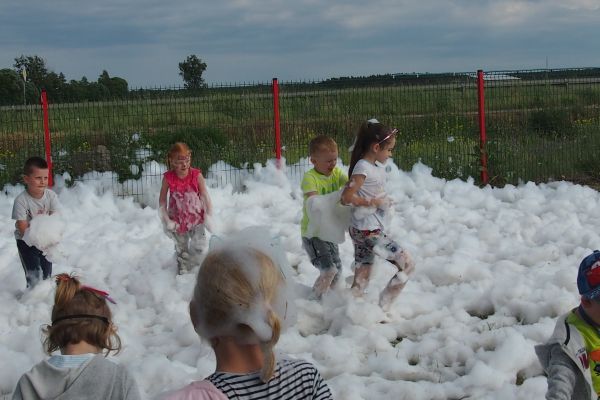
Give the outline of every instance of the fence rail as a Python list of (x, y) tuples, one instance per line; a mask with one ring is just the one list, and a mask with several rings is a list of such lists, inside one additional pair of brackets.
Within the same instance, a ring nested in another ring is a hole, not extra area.
[[(479, 110), (477, 73), (394, 75), (364, 79), (342, 79), (314, 82), (279, 82), (280, 149), (291, 173), (303, 171), (307, 166), (307, 143), (318, 134), (329, 134), (339, 143), (341, 160), (348, 164), (348, 148), (361, 121), (372, 117), (401, 130), (393, 158), (402, 169), (409, 169), (419, 160), (433, 168), (434, 175), (450, 179), (481, 176), (481, 156), (487, 153), (489, 182), (498, 185), (526, 180), (541, 181), (564, 179), (588, 182), (600, 178), (595, 162), (595, 154), (600, 144), (600, 68), (484, 72), (485, 104)], [(68, 172), (73, 179), (104, 179), (121, 195), (143, 195), (144, 180), (159, 181), (162, 171), (154, 161), (163, 162), (166, 150), (175, 141), (183, 141), (192, 147), (195, 165), (205, 170), (219, 160), (224, 161), (213, 169), (214, 182), (219, 185), (239, 181), (240, 167), (250, 167), (257, 162), (263, 163), (275, 155), (274, 102), (271, 83), (232, 86), (220, 85), (193, 91), (175, 88), (132, 90), (127, 97), (100, 102), (55, 104), (49, 97), (49, 124), (55, 173)], [(44, 154), (44, 127), (41, 106), (0, 106), (0, 186), (19, 181), (23, 162), (28, 156)], [(487, 141), (481, 149), (479, 119), (483, 111)]]

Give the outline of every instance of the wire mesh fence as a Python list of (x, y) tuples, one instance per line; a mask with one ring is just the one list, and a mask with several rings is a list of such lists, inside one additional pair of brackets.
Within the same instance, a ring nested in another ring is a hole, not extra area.
[(394, 160), (402, 169), (410, 169), (418, 160), (433, 167), (436, 175), (447, 178), (476, 176), (478, 172), (478, 159), (473, 151), (479, 142), (477, 123), (477, 96), (475, 79), (468, 74), (450, 74), (446, 75), (402, 76), (390, 78), (333, 82), (322, 82), (307, 87), (293, 83), (281, 85), (282, 141), (286, 147), (284, 153), (289, 164), (293, 164), (301, 157), (306, 157), (308, 143), (312, 137), (321, 134), (332, 136), (340, 146), (340, 156), (344, 163), (348, 164), (350, 155), (346, 149), (352, 144), (359, 125), (366, 119), (376, 117), (380, 122), (399, 128), (400, 132), (395, 149)]
[(540, 70), (492, 72), (486, 75), (486, 124), (489, 140), (487, 146), (492, 183), (513, 183), (520, 179), (526, 181), (541, 181), (563, 179), (580, 181), (600, 178), (593, 155), (600, 147), (600, 77), (598, 69), (577, 69), (573, 70)]
[[(271, 82), (233, 85), (215, 85), (198, 90), (174, 88), (130, 90), (127, 96), (99, 102), (50, 102), (49, 110), (54, 174), (68, 173), (72, 180), (99, 180), (118, 194), (140, 196), (148, 183), (160, 183), (166, 152), (174, 141), (185, 141), (193, 151), (193, 164), (205, 171), (215, 185), (238, 184), (252, 166), (274, 157), (273, 100)], [(480, 162), (476, 73), (386, 75), (362, 79), (350, 78), (311, 82), (281, 82), (279, 100), (282, 152), (287, 161), (289, 175), (298, 175), (308, 168), (307, 149), (309, 141), (316, 135), (327, 134), (339, 143), (341, 160), (347, 164), (351, 155), (347, 151), (361, 122), (373, 117), (400, 130), (393, 160), (403, 169), (410, 169), (418, 160), (431, 167), (434, 175), (450, 179), (479, 178)], [(585, 180), (599, 177), (592, 158), (600, 143), (600, 69), (570, 69), (562, 70), (485, 72), (485, 122), (488, 134), (489, 170), (492, 184), (516, 183), (520, 180), (545, 181), (549, 179)], [(19, 182), (23, 162), (28, 156), (44, 154), (42, 113), (40, 106), (0, 106), (0, 185)]]

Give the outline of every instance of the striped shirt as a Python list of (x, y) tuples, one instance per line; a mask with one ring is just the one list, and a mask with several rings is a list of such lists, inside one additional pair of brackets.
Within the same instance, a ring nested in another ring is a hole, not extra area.
[(267, 383), (263, 383), (260, 378), (260, 372), (249, 374), (236, 374), (220, 372), (215, 372), (206, 379), (210, 382), (231, 400), (272, 400), (333, 400), (330, 390), (315, 367), (311, 363), (301, 360), (293, 360), (285, 359), (277, 362), (273, 377)]

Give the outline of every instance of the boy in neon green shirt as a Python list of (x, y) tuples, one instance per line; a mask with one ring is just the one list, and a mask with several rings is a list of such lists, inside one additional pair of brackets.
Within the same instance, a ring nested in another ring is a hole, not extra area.
[(347, 175), (337, 166), (338, 150), (336, 142), (329, 137), (321, 135), (310, 141), (309, 148), (310, 159), (314, 167), (304, 174), (301, 186), (304, 195), (303, 216), (301, 223), (301, 230), (303, 247), (308, 254), (313, 265), (319, 269), (320, 274), (313, 286), (314, 295), (319, 298), (333, 285), (337, 282), (342, 267), (337, 244), (308, 234), (309, 216), (308, 208), (310, 208), (311, 196), (324, 195), (341, 190), (348, 181)]
[(548, 388), (545, 399), (598, 399), (600, 394), (600, 251), (596, 250), (580, 263), (577, 281), (578, 289), (581, 299), (578, 307), (559, 317), (553, 335), (546, 344), (537, 346), (535, 350), (542, 365), (548, 377)]

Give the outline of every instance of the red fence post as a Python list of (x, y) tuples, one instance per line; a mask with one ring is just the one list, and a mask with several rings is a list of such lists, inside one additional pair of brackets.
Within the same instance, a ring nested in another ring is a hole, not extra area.
[(484, 185), (487, 184), (489, 179), (488, 174), (487, 157), (486, 142), (485, 111), (484, 84), (484, 76), (482, 70), (477, 70), (478, 109), (480, 140), (480, 150), (481, 172), (481, 180)]
[(53, 185), (53, 167), (51, 153), (51, 142), (49, 126), (49, 118), (48, 107), (47, 94), (45, 89), (43, 89), (41, 95), (41, 102), (43, 113), (44, 136), (45, 148), (45, 154), (49, 172), (48, 180), (48, 184), (51, 188)]
[(273, 78), (272, 83), (273, 103), (274, 119), (275, 147), (275, 153), (277, 165), (278, 168), (281, 168), (281, 138), (280, 123), (279, 100), (279, 87), (277, 78)]

